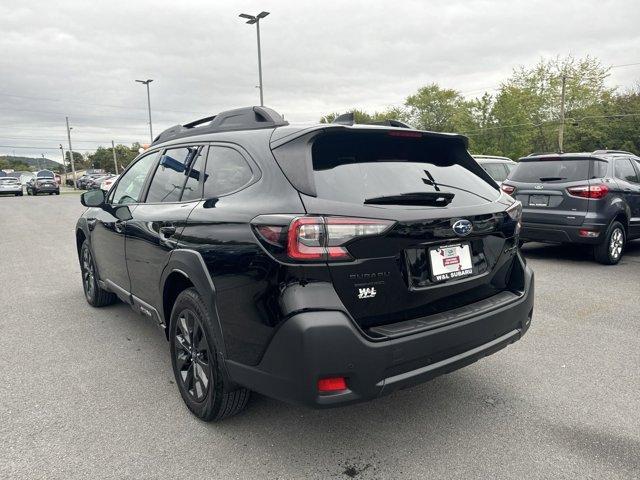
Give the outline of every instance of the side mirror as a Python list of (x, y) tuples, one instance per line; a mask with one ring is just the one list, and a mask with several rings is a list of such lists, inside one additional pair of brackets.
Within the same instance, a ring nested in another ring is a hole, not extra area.
[(80, 200), (82, 205), (88, 207), (100, 207), (104, 205), (106, 197), (106, 192), (100, 189), (96, 189), (85, 192), (81, 195)]

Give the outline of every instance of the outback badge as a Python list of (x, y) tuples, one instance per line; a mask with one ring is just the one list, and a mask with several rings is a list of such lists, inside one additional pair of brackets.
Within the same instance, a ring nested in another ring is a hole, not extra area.
[(470, 221), (465, 219), (462, 219), (455, 222), (452, 227), (453, 231), (459, 236), (466, 236), (470, 234), (473, 229), (473, 225)]

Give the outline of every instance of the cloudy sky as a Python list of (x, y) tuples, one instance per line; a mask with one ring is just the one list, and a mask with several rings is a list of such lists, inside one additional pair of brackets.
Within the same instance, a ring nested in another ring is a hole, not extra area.
[[(272, 12), (261, 24), (265, 104), (283, 113), (289, 121), (313, 122), (325, 113), (355, 108), (374, 110), (397, 104), (422, 85), (433, 82), (456, 89), (471, 97), (493, 89), (518, 65), (531, 65), (542, 57), (593, 55), (607, 65), (640, 63), (640, 2), (636, 0), (546, 0), (510, 1), (326, 0), (318, 1), (296, 0), (183, 0), (179, 1), (103, 0), (1, 1), (0, 8), (0, 154), (59, 157), (58, 144), (66, 144), (65, 114), (71, 118), (74, 150), (89, 151), (100, 145), (148, 141), (145, 87), (133, 81), (152, 77), (151, 96), (154, 132), (229, 108), (258, 104), (255, 26), (246, 25), (237, 15), (243, 12), (256, 14), (262, 10)], [(640, 65), (612, 69), (609, 83), (624, 89), (640, 82)]]

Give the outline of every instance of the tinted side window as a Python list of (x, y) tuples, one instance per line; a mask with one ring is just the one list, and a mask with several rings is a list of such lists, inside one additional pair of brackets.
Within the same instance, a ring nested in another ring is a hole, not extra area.
[(120, 204), (139, 203), (142, 191), (145, 180), (150, 169), (154, 164), (157, 158), (159, 152), (157, 152), (144, 156), (137, 160), (135, 164), (130, 167), (121, 177), (113, 194), (110, 203), (115, 204)]
[(150, 185), (146, 199), (146, 203), (178, 202), (180, 199), (182, 192), (189, 170), (189, 163), (197, 152), (200, 147), (181, 147), (172, 149), (166, 150), (161, 158)]
[(209, 150), (207, 161), (204, 188), (204, 198), (216, 197), (236, 191), (249, 183), (253, 177), (253, 173), (249, 165), (242, 155), (234, 149), (228, 147), (212, 146)]
[(619, 179), (624, 180), (629, 182), (638, 183), (638, 178), (635, 170), (630, 159), (617, 159), (615, 162), (615, 177)]
[(183, 201), (187, 201), (200, 199), (202, 196), (200, 180), (202, 175), (204, 174), (205, 160), (202, 149), (195, 154), (195, 158), (190, 161), (190, 169), (183, 191), (181, 199)]

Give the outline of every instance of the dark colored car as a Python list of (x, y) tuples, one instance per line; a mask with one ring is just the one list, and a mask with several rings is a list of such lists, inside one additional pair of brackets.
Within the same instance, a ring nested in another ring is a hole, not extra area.
[(35, 177), (31, 178), (26, 185), (26, 190), (28, 195), (37, 195), (43, 193), (60, 195), (60, 187), (52, 173), (48, 177), (44, 172), (46, 171), (42, 171), (37, 173)]
[(595, 258), (599, 262), (605, 264), (616, 264), (622, 258), (627, 241), (640, 237), (640, 158), (628, 152), (601, 150), (590, 153), (571, 153), (534, 155), (522, 158), (502, 186), (503, 191), (517, 198), (524, 206), (521, 239), (526, 240), (556, 243), (569, 243), (593, 245)]
[(8, 176), (0, 177), (0, 195), (6, 195), (8, 194), (18, 196), (23, 196), (23, 192), (22, 185), (19, 179), (14, 177)]
[(91, 182), (95, 179), (101, 177), (105, 175), (105, 173), (98, 173), (96, 174), (85, 174), (78, 178), (77, 183), (77, 188), (82, 189), (88, 189), (88, 184)]
[(90, 190), (95, 189), (99, 189), (102, 183), (103, 182), (108, 179), (112, 178), (114, 175), (110, 174), (105, 174), (89, 179), (85, 184), (85, 189)]
[(165, 131), (128, 167), (108, 193), (98, 190), (83, 193), (82, 203), (89, 207), (77, 222), (76, 237), (85, 294), (90, 305), (104, 306), (119, 298), (163, 327), (168, 338), (177, 386), (189, 410), (204, 420), (221, 419), (245, 407), (250, 390), (286, 401), (317, 407), (332, 407), (371, 399), (461, 368), (520, 339), (530, 326), (533, 310), (533, 275), (517, 248), (521, 204), (500, 191), (489, 175), (468, 154), (465, 136), (413, 130), (393, 120), (389, 125), (354, 125), (351, 118), (338, 117), (337, 123), (311, 126), (291, 126), (270, 108), (252, 107), (227, 112)]

